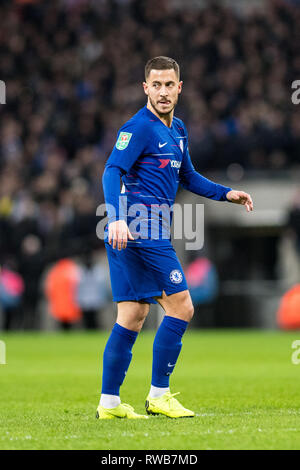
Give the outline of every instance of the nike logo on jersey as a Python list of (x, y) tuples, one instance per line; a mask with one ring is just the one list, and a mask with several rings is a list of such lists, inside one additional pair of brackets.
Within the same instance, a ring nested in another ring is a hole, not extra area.
[(172, 367), (175, 366), (176, 362), (175, 364), (172, 364), (168, 363), (168, 367)]
[(167, 142), (166, 142), (162, 144), (159, 142), (158, 146), (160, 147), (158, 148), (161, 148), (165, 146), (166, 144), (167, 146)]

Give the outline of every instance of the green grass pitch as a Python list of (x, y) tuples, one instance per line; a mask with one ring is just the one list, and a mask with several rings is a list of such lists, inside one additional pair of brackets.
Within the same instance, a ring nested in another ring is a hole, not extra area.
[[(151, 417), (147, 420), (116, 420), (100, 421), (95, 419), (95, 412), (98, 404), (101, 379), (101, 358), (108, 332), (34, 333), (0, 333), (0, 339), (6, 342), (6, 365), (0, 365), (0, 449), (107, 449), (111, 450), (140, 449), (148, 450), (203, 449), (300, 449), (300, 365), (293, 365), (291, 361), (293, 340), (300, 339), (300, 332), (285, 333), (277, 331), (237, 330), (199, 331), (190, 329), (184, 337), (182, 353), (171, 379), (171, 392), (181, 392), (179, 398), (184, 405), (196, 412), (196, 418), (173, 420), (160, 416)], [(134, 406), (137, 412), (143, 413), (145, 399), (150, 385), (152, 344), (155, 332), (144, 331), (140, 334), (134, 347), (133, 360), (122, 389), (121, 400)]]

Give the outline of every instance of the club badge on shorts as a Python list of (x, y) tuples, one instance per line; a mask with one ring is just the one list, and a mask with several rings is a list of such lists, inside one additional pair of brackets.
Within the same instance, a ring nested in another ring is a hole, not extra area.
[(116, 143), (116, 148), (119, 150), (124, 150), (128, 145), (132, 135), (132, 133), (122, 132), (121, 132)]
[(181, 283), (183, 278), (182, 273), (178, 270), (172, 270), (170, 274), (170, 279), (173, 283), (177, 284)]

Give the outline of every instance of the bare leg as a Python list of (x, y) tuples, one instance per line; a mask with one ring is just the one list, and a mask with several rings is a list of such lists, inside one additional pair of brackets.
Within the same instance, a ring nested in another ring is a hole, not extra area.
[(125, 328), (139, 333), (149, 312), (150, 306), (149, 304), (144, 302), (127, 301), (118, 302), (118, 308), (117, 323)]
[(188, 290), (186, 290), (167, 296), (163, 290), (162, 297), (156, 297), (156, 301), (157, 300), (164, 310), (166, 315), (181, 319), (187, 322), (191, 321), (194, 313), (194, 309), (190, 294)]

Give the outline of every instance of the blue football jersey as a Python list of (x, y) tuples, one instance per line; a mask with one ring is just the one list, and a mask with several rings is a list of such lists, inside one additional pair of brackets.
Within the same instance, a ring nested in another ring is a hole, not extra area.
[[(135, 241), (128, 240), (128, 244), (140, 246), (166, 245), (170, 243), (170, 228), (173, 212), (172, 210), (179, 184), (191, 191), (202, 196), (221, 201), (227, 200), (226, 195), (230, 188), (217, 184), (205, 178), (194, 169), (188, 150), (188, 136), (184, 123), (174, 116), (170, 129), (145, 106), (141, 109), (127, 122), (119, 130), (117, 140), (110, 156), (107, 161), (102, 179), (105, 199), (108, 209), (109, 222), (127, 216), (127, 223)], [(122, 187), (120, 192), (120, 176)]]

